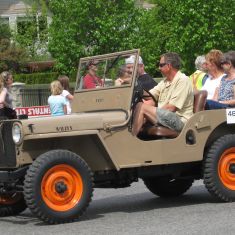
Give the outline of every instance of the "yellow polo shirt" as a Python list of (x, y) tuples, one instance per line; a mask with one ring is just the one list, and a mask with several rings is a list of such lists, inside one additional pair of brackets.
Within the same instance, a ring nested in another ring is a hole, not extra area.
[(168, 81), (167, 79), (162, 80), (159, 84), (149, 91), (155, 98), (158, 102), (158, 107), (160, 108), (167, 104), (169, 104), (174, 105), (177, 109), (176, 113), (184, 123), (193, 115), (193, 100), (194, 102), (193, 88), (190, 80), (186, 75), (179, 71), (178, 71), (172, 81)]

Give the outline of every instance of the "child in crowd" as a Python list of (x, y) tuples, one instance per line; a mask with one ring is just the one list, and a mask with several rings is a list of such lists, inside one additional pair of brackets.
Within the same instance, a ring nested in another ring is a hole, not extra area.
[(52, 116), (56, 116), (63, 115), (67, 114), (67, 110), (66, 101), (65, 97), (64, 97), (61, 95), (63, 90), (63, 88), (60, 82), (58, 81), (54, 81), (50, 84), (51, 90), (51, 95), (48, 99), (48, 103), (50, 108), (51, 114)]
[(69, 78), (66, 76), (64, 75), (62, 75), (58, 77), (58, 80), (61, 84), (63, 88), (62, 95), (62, 96), (66, 98), (67, 112), (67, 114), (71, 114), (71, 103), (74, 97), (73, 96), (69, 91)]

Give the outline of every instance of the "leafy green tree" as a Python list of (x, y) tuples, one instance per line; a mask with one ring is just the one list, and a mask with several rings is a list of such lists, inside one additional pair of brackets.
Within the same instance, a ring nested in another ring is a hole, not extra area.
[(134, 43), (136, 48), (141, 48), (141, 53), (143, 57), (145, 64), (146, 69), (151, 75), (155, 76), (160, 76), (159, 72), (156, 67), (156, 62), (159, 58), (160, 55), (166, 51), (166, 44), (171, 36), (171, 21), (172, 11), (175, 9), (172, 5), (172, 0), (166, 0), (156, 1), (157, 0), (150, 2), (156, 4), (156, 6), (150, 10), (142, 10), (143, 14), (139, 25), (139, 29), (140, 33), (138, 35), (138, 39)]
[(197, 55), (205, 53), (214, 48), (224, 51), (234, 49), (235, 45), (235, 32), (234, 28), (235, 16), (235, 5), (233, 1), (229, 1), (225, 2), (221, 0), (206, 1), (200, 0), (184, 0), (186, 1), (175, 0), (176, 7), (173, 15), (174, 19), (172, 22), (172, 35), (171, 40), (167, 43), (166, 48), (178, 51), (184, 59), (185, 63), (185, 67), (187, 70), (192, 72), (193, 66), (193, 62), (191, 58), (195, 58)]
[(49, 7), (53, 14), (52, 22), (50, 26), (50, 34), (49, 49), (53, 56), (57, 61), (57, 67), (60, 71), (70, 73), (76, 69), (80, 57), (98, 54), (108, 53), (121, 50), (131, 49), (134, 47), (134, 43), (139, 33), (139, 22), (141, 18), (141, 11), (134, 7), (134, 0), (114, 0), (110, 1), (96, 0), (49, 0)]
[[(234, 37), (235, 35), (235, 6), (234, 1), (227, 1), (227, 2), (220, 0), (207, 1), (201, 0), (152, 0), (151, 2), (156, 3), (156, 8), (149, 12), (152, 24), (148, 27), (149, 23), (146, 24), (145, 31), (149, 30), (151, 39), (152, 41), (148, 43), (148, 47), (157, 55), (158, 55), (167, 51), (174, 51), (179, 53), (183, 59), (185, 71), (189, 74), (194, 70), (194, 61), (197, 55), (204, 54), (214, 48), (226, 51), (234, 49), (235, 43)], [(144, 45), (144, 50), (148, 50)]]
[(207, 53), (210, 49), (216, 48), (225, 51), (234, 49), (234, 19), (235, 5), (232, 0), (225, 3), (221, 0), (208, 1), (200, 0), (150, 0), (157, 6), (150, 10), (138, 9), (134, 6), (134, 0), (113, 1), (93, 0), (89, 1), (81, 0), (49, 0), (49, 7), (53, 14), (53, 19), (50, 31), (50, 39), (49, 48), (51, 53), (58, 61), (57, 66), (60, 71), (69, 72), (75, 70), (80, 57), (117, 51), (135, 48), (140, 48), (144, 59), (147, 71), (153, 75), (158, 76), (156, 72), (156, 61), (162, 53), (169, 51), (174, 51), (179, 53), (183, 60), (185, 73), (190, 74), (194, 69), (194, 61), (197, 55)]
[(0, 72), (5, 70), (9, 70), (17, 72), (21, 70), (21, 65), (24, 64), (24, 63), (26, 56), (25, 50), (17, 46), (15, 43), (11, 42), (11, 33), (8, 25), (4, 24), (5, 23), (0, 23)]

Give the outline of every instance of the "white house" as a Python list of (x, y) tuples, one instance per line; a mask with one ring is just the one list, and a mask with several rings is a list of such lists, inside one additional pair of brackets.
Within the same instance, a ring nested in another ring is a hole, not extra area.
[[(31, 6), (26, 4), (24, 1), (16, 0), (0, 0), (0, 21), (9, 25), (10, 29), (16, 32), (20, 31), (20, 29), (22, 29), (24, 25), (24, 22), (26, 25), (29, 20), (27, 14), (31, 8)], [(36, 16), (36, 21), (40, 23), (40, 14), (39, 12)], [(50, 23), (51, 19), (48, 15), (47, 17), (46, 23), (47, 25)]]

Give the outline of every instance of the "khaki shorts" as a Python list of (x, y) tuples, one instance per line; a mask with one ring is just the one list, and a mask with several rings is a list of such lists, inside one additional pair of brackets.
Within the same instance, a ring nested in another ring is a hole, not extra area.
[(183, 129), (184, 125), (184, 124), (176, 113), (172, 112), (168, 110), (157, 108), (156, 115), (157, 113), (157, 119), (158, 123), (162, 125), (163, 126), (167, 127), (178, 132), (179, 132)]

